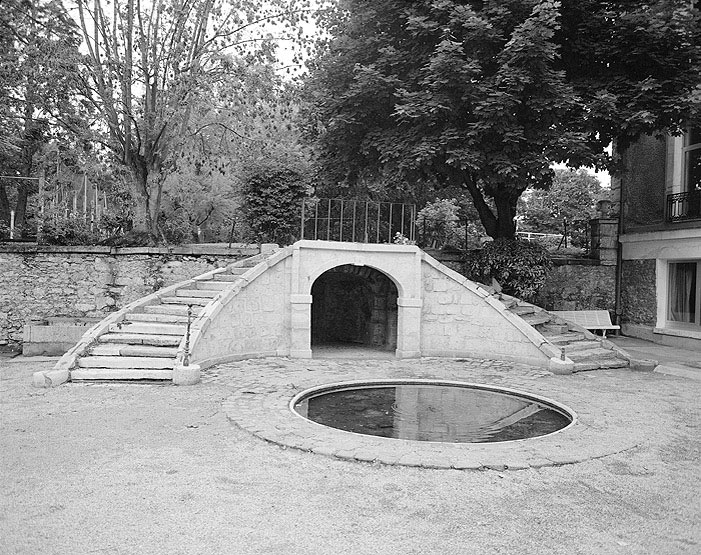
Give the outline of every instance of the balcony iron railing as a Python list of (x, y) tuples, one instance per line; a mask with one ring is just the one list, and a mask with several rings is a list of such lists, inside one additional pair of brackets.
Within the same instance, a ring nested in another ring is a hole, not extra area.
[(303, 199), (301, 210), (301, 239), (370, 243), (389, 243), (415, 240), (415, 227), (416, 209), (414, 205), (408, 204), (339, 199)]
[(667, 196), (667, 221), (671, 222), (675, 222), (701, 219), (701, 189), (687, 192), (671, 194)]

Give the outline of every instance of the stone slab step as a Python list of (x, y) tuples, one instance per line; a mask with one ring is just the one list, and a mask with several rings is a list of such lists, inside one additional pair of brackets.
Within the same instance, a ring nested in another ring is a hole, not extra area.
[(180, 289), (175, 292), (176, 297), (183, 297), (206, 298), (212, 298), (219, 294), (221, 291), (216, 291), (201, 289)]
[(600, 342), (593, 340), (580, 340), (582, 341), (577, 341), (565, 343), (561, 343), (557, 346), (564, 347), (567, 353), (588, 350), (600, 349)]
[(101, 343), (91, 348), (90, 353), (91, 356), (113, 356), (136, 357), (157, 357), (174, 358), (177, 354), (177, 346), (169, 347), (146, 345), (132, 345), (124, 343)]
[(566, 348), (567, 356), (575, 362), (579, 361), (583, 361), (586, 359), (595, 360), (593, 359), (599, 360), (615, 358), (617, 357), (617, 353), (613, 350), (601, 348), (596, 348), (592, 349), (587, 349), (576, 351), (569, 353)]
[(78, 366), (82, 368), (128, 368), (135, 369), (139, 368), (144, 369), (172, 369), (175, 362), (173, 358), (151, 357), (115, 356), (89, 356), (78, 359)]
[(185, 309), (189, 303), (190, 304), (200, 306), (204, 306), (208, 304), (211, 300), (210, 298), (202, 297), (186, 297), (175, 296), (171, 297), (165, 297), (161, 298), (161, 302), (165, 304), (176, 304), (185, 305)]
[(231, 282), (211, 280), (205, 281), (196, 281), (196, 289), (209, 290), (220, 291), (231, 287)]
[(239, 276), (243, 274), (252, 268), (254, 266), (250, 266), (248, 267), (238, 267), (230, 268), (229, 270), (230, 274), (234, 275), (235, 276)]
[(228, 282), (235, 282), (241, 279), (239, 275), (227, 274), (221, 273), (223, 274), (217, 274), (213, 277), (215, 281)]
[[(143, 307), (144, 312), (151, 314), (187, 315), (187, 310), (188, 308), (186, 304), (159, 304), (157, 305), (151, 305)], [(192, 306), (192, 312), (193, 316), (199, 315), (202, 309), (202, 306)]]
[(115, 333), (139, 334), (160, 335), (176, 335), (182, 337), (186, 331), (186, 325), (181, 325), (141, 322), (135, 323), (123, 323), (111, 324), (108, 331)]
[(536, 308), (529, 306), (514, 306), (510, 308), (509, 307), (509, 311), (515, 314), (520, 315), (531, 314), (536, 312)]
[(90, 380), (140, 380), (144, 379), (153, 380), (172, 380), (172, 369), (158, 369), (122, 368), (118, 369), (102, 368), (78, 368), (70, 371), (71, 381)]
[(566, 344), (571, 342), (584, 340), (584, 334), (575, 332), (568, 332), (570, 333), (558, 334), (554, 335), (544, 334), (545, 338), (552, 343), (557, 345), (562, 344)]
[(530, 325), (533, 326), (541, 325), (551, 321), (551, 316), (546, 312), (542, 311), (535, 313), (522, 315), (521, 318)]
[(539, 330), (545, 335), (559, 335), (568, 333), (569, 327), (567, 324), (562, 324), (551, 321), (550, 322), (539, 325)]
[(108, 333), (100, 336), (98, 340), (102, 343), (118, 343), (134, 345), (167, 346), (179, 346), (182, 337), (174, 335), (154, 335), (123, 333)]
[[(131, 313), (126, 316), (126, 319), (131, 322), (155, 322), (169, 324), (177, 324), (181, 323), (186, 324), (188, 319), (187, 314), (187, 309), (184, 314), (170, 314), (148, 313)], [(193, 313), (192, 320), (196, 317)]]
[(595, 361), (587, 361), (575, 362), (573, 372), (576, 372), (617, 368), (625, 368), (629, 366), (628, 360), (616, 358), (614, 359)]

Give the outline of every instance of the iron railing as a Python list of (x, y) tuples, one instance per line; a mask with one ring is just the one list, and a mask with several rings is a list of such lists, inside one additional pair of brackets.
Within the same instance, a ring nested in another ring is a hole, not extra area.
[(701, 219), (701, 190), (688, 191), (690, 192), (670, 194), (667, 197), (667, 221), (672, 222)]
[(301, 209), (301, 226), (300, 239), (371, 243), (399, 243), (415, 241), (415, 226), (416, 210), (415, 205), (409, 204), (340, 199), (303, 199)]

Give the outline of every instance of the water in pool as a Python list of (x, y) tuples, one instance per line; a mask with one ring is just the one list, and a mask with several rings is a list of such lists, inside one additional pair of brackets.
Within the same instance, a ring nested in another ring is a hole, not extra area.
[(342, 430), (369, 435), (423, 441), (466, 443), (498, 442), (535, 437), (551, 433), (567, 426), (572, 420), (565, 413), (531, 399), (508, 393), (447, 384), (394, 384), (377, 386), (366, 386), (338, 389), (317, 393), (302, 399), (295, 406), (295, 410), (304, 417), (321, 424)]

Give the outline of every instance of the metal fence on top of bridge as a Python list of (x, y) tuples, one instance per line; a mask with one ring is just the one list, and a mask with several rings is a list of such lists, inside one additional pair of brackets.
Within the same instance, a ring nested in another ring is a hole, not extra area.
[(416, 216), (416, 206), (411, 204), (340, 199), (303, 199), (301, 210), (301, 222), (300, 239), (372, 243), (401, 243), (406, 241), (413, 242), (416, 238), (415, 220)]

